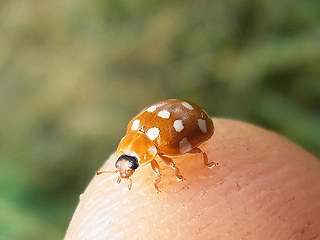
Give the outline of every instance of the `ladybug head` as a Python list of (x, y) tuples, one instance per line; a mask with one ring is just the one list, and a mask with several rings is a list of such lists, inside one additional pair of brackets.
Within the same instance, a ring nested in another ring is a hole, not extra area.
[(139, 165), (138, 160), (136, 157), (125, 155), (121, 155), (118, 159), (115, 164), (115, 166), (120, 175), (121, 178), (128, 178), (134, 173), (135, 169), (137, 169)]

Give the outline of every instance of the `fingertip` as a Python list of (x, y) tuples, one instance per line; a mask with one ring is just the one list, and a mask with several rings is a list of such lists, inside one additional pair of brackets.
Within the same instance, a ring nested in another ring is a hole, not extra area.
[[(305, 217), (316, 218), (315, 214), (320, 208), (314, 201), (320, 198), (319, 178), (313, 176), (319, 172), (319, 164), (313, 156), (291, 142), (276, 134), (249, 124), (231, 120), (221, 119), (214, 119), (216, 131), (212, 138), (199, 147), (207, 154), (209, 162), (213, 161), (220, 164), (212, 168), (205, 167), (203, 163), (202, 154), (187, 154), (172, 158), (186, 180), (178, 182), (173, 170), (163, 162), (159, 162), (162, 176), (162, 181), (158, 184), (161, 192), (156, 193), (153, 183), (155, 176), (149, 165), (139, 167), (132, 177), (132, 189), (128, 190), (126, 181), (116, 185), (117, 174), (104, 174), (94, 177), (82, 197), (66, 234), (66, 239), (170, 239), (206, 239), (210, 238), (221, 239), (241, 239), (249, 235), (254, 239), (287, 239), (295, 229), (303, 229)], [(101, 169), (113, 170), (116, 158), (114, 153)], [(308, 194), (300, 192), (308, 187)], [(317, 228), (315, 223), (311, 228)], [(294, 218), (299, 215), (299, 220)]]

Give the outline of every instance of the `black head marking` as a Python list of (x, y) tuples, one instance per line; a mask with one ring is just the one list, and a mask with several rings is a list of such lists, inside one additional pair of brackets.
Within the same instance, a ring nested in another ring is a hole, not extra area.
[(118, 159), (115, 164), (116, 169), (117, 168), (119, 167), (119, 163), (124, 160), (128, 162), (128, 167), (133, 170), (137, 169), (139, 165), (137, 158), (132, 156), (125, 155), (121, 155)]

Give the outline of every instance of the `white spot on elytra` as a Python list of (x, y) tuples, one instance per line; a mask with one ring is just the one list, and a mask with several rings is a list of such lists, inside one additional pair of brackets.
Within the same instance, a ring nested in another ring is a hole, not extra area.
[(192, 105), (186, 102), (182, 102), (181, 104), (185, 107), (190, 110), (193, 110), (194, 109)]
[(179, 143), (179, 148), (181, 153), (186, 153), (192, 150), (192, 147), (187, 138), (183, 138)]
[(131, 130), (135, 131), (133, 130), (138, 130), (139, 128), (140, 121), (141, 120), (137, 119), (135, 120), (134, 120), (132, 124), (131, 129)]
[(174, 129), (178, 132), (181, 132), (184, 128), (184, 126), (182, 120), (178, 119), (180, 120), (175, 120), (173, 125)]
[(154, 112), (156, 110), (157, 106), (153, 105), (155, 106), (151, 106), (146, 110), (149, 112)]
[(167, 119), (170, 117), (170, 112), (166, 110), (161, 110), (157, 115), (162, 118)]
[(146, 133), (146, 134), (150, 140), (153, 140), (159, 136), (160, 130), (156, 127), (152, 127), (154, 128), (150, 128)]
[(206, 121), (202, 119), (198, 119), (198, 125), (200, 130), (204, 133), (208, 132), (207, 131)]

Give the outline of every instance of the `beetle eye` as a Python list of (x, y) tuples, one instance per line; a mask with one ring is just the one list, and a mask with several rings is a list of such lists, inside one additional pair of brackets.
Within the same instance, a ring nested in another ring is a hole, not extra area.
[(115, 167), (118, 168), (121, 161), (126, 161), (128, 165), (129, 168), (133, 170), (137, 169), (139, 165), (138, 162), (137, 158), (132, 156), (125, 155), (121, 155), (118, 159), (115, 164)]

